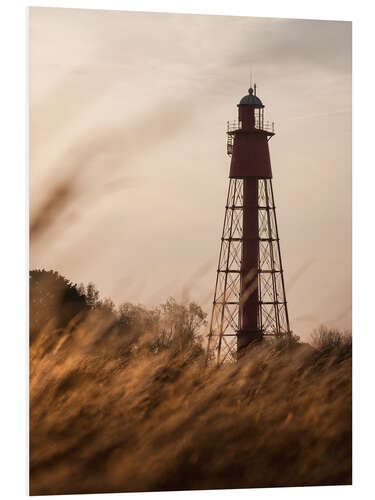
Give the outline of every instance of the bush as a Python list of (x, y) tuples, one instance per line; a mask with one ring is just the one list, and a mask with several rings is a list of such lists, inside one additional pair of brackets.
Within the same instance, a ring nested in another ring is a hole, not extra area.
[(335, 350), (351, 350), (352, 344), (352, 336), (350, 332), (341, 332), (336, 329), (330, 329), (322, 325), (318, 329), (313, 331), (310, 339), (312, 346), (321, 352), (329, 352)]

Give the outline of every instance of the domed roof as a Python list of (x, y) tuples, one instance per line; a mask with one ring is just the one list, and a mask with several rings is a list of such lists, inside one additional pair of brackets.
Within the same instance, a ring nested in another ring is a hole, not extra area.
[(264, 106), (260, 99), (255, 95), (252, 93), (254, 92), (252, 88), (249, 89), (249, 94), (245, 96), (240, 100), (239, 105), (251, 105), (257, 108), (263, 108)]

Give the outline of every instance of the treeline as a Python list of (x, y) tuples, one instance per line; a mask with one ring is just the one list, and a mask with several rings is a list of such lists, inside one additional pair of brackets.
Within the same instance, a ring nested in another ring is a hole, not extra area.
[[(163, 304), (151, 309), (143, 306), (126, 302), (116, 307), (111, 298), (101, 298), (99, 291), (93, 283), (76, 285), (55, 271), (47, 271), (43, 269), (30, 271), (30, 343), (34, 342), (47, 326), (49, 331), (53, 330), (57, 334), (66, 328), (73, 320), (82, 321), (88, 318), (101, 324), (102, 338), (98, 339), (98, 345), (109, 336), (115, 336), (126, 344), (136, 343), (141, 337), (148, 337), (150, 350), (157, 352), (163, 349), (192, 350), (195, 357), (203, 353), (203, 336), (207, 315), (198, 304), (191, 302), (187, 304), (181, 304), (171, 297)], [(308, 346), (319, 352), (341, 351), (344, 356), (351, 352), (352, 344), (351, 333), (322, 326), (312, 332), (308, 344), (301, 342), (300, 337), (294, 334), (289, 338), (280, 338), (273, 342), (273, 348), (280, 350)]]
[(124, 303), (116, 307), (112, 300), (108, 298), (101, 298), (99, 292), (94, 284), (90, 282), (87, 286), (74, 284), (55, 271), (37, 270), (31, 270), (30, 275), (29, 291), (30, 295), (30, 340), (32, 344), (47, 326), (50, 332), (52, 328), (57, 333), (63, 330), (73, 321), (84, 321), (89, 317), (95, 321), (106, 325), (102, 330), (103, 339), (98, 339), (98, 343), (107, 336), (123, 337), (126, 344), (134, 343), (142, 336), (148, 335), (150, 339), (150, 349), (156, 352), (166, 348), (170, 349), (181, 350), (188, 348), (197, 356), (203, 353), (202, 340), (202, 329), (206, 324), (206, 314), (197, 303), (180, 304), (170, 297), (164, 304), (150, 309), (143, 306), (129, 303)]

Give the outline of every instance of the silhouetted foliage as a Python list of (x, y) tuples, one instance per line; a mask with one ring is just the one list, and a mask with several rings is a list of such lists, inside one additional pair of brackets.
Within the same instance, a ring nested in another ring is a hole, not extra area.
[(91, 281), (87, 286), (85, 292), (86, 299), (86, 303), (92, 310), (100, 304), (99, 296), (100, 296), (99, 292), (96, 287)]
[(311, 333), (311, 344), (319, 353), (327, 355), (332, 353), (336, 354), (336, 358), (342, 359), (352, 355), (352, 336), (350, 332), (341, 332), (336, 329), (328, 328), (322, 325)]
[(55, 271), (37, 270), (31, 270), (29, 277), (30, 311), (30, 340), (32, 341), (37, 333), (51, 320), (54, 320), (56, 328), (63, 327), (68, 323), (70, 319), (80, 312), (87, 310), (86, 297), (78, 290), (77, 285), (75, 285)]
[(109, 298), (105, 298), (101, 300), (100, 299), (99, 306), (102, 310), (107, 312), (109, 313), (113, 313), (115, 310), (115, 305), (113, 301)]
[(155, 341), (154, 347), (156, 351), (164, 349), (172, 349), (177, 352), (194, 348), (195, 355), (199, 355), (203, 352), (202, 345), (202, 339), (200, 333), (201, 327), (206, 325), (206, 314), (197, 303), (192, 302), (187, 305), (177, 303), (174, 298), (169, 298), (166, 302), (160, 306), (160, 333)]
[(152, 330), (158, 325), (160, 314), (159, 309), (148, 309), (141, 305), (134, 305), (130, 303), (124, 303), (119, 306), (118, 313), (119, 318), (118, 320), (120, 325), (125, 332), (131, 332), (134, 334), (139, 335)]
[(322, 352), (324, 351), (328, 351), (345, 346), (352, 346), (352, 337), (350, 333), (343, 333), (336, 329), (328, 328), (322, 325), (317, 329), (312, 332), (311, 337), (311, 344), (317, 349)]
[[(177, 303), (172, 297), (165, 303), (156, 308), (149, 309), (141, 305), (134, 305), (130, 303), (123, 303), (117, 308), (110, 298), (100, 299), (99, 291), (93, 283), (76, 285), (54, 271), (36, 270), (30, 272), (30, 330), (31, 340), (52, 318), (56, 329), (64, 327), (78, 314), (91, 314), (94, 324), (105, 322), (106, 327), (101, 329), (102, 335), (112, 335), (126, 337), (126, 342), (135, 344), (142, 336), (148, 335), (150, 339), (148, 344), (150, 351), (156, 353), (164, 349), (172, 349), (176, 352), (180, 352), (186, 349), (192, 349), (195, 356), (202, 354), (203, 350), (201, 345), (200, 328), (206, 324), (206, 315), (198, 305), (192, 302), (186, 305)], [(100, 338), (96, 342), (102, 342)]]

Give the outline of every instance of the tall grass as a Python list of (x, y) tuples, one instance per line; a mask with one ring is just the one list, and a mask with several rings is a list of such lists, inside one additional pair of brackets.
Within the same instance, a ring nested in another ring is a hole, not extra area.
[(87, 314), (74, 317), (65, 328), (56, 328), (52, 320), (34, 337), (30, 347), (30, 494), (48, 494), (110, 492), (347, 484), (351, 484), (351, 351), (333, 347), (328, 351), (296, 343), (288, 346), (271, 343), (258, 346), (238, 363), (220, 367), (205, 367), (204, 356), (193, 342), (182, 349), (174, 342), (155, 348), (155, 341), (162, 332), (151, 328), (140, 335), (123, 335), (104, 314), (92, 310)]

